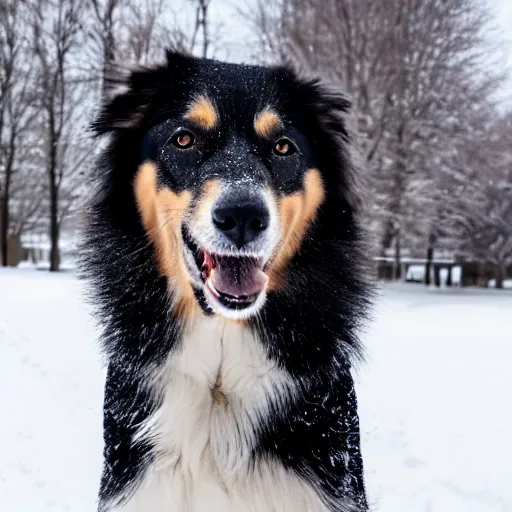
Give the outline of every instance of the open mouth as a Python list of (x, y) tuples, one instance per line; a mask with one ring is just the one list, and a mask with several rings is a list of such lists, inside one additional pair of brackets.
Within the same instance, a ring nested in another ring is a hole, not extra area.
[(193, 256), (196, 265), (205, 288), (206, 296), (229, 310), (243, 310), (253, 306), (264, 291), (268, 282), (268, 277), (263, 270), (265, 259), (244, 255), (227, 255), (211, 252), (198, 246), (187, 232), (183, 232), (186, 246)]

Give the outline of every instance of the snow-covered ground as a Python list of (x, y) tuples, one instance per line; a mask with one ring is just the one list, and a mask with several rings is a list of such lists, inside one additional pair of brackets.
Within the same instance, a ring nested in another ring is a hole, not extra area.
[(364, 453), (369, 493), (376, 512), (512, 512), (512, 370), (512, 293), (507, 290), (458, 289), (452, 290), (425, 290), (423, 285), (386, 285), (377, 308), (375, 321), (368, 331), (366, 338), (369, 354), (366, 365), (359, 373), (359, 392)]
[(51, 275), (47, 272), (31, 270), (0, 270), (0, 512), (94, 512), (96, 491), (101, 467), (101, 408), (103, 371), (95, 339), (94, 325), (80, 296), (79, 282), (68, 274)]
[[(369, 496), (375, 512), (485, 512), (512, 511), (512, 370), (512, 292), (494, 290), (426, 290), (420, 285), (384, 285), (374, 318), (364, 337), (368, 348), (368, 362), (357, 371), (364, 453)], [(79, 283), (69, 274), (53, 275), (35, 270), (0, 270), (0, 510), (8, 512), (93, 512), (101, 465), (101, 406), (104, 372), (95, 338), (95, 328), (82, 297)]]

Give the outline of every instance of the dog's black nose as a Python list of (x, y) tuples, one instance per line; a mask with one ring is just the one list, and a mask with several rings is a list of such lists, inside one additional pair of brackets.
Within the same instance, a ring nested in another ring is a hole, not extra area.
[(269, 213), (267, 208), (263, 201), (251, 198), (246, 200), (241, 200), (238, 198), (231, 201), (224, 201), (213, 209), (212, 214), (212, 219), (215, 226), (235, 244), (239, 248), (254, 240), (263, 232), (267, 229), (269, 221)]

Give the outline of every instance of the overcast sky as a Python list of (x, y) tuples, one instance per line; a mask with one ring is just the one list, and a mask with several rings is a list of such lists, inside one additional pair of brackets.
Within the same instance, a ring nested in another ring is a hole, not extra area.
[[(503, 32), (503, 36), (508, 49), (507, 53), (508, 57), (508, 65), (512, 67), (512, 0), (493, 0), (496, 4), (497, 13), (496, 13), (499, 26)], [(512, 90), (512, 83), (511, 88)]]
[(512, 31), (512, 0), (495, 0), (498, 9), (501, 15), (500, 19), (500, 23), (503, 25), (504, 29), (511, 33)]

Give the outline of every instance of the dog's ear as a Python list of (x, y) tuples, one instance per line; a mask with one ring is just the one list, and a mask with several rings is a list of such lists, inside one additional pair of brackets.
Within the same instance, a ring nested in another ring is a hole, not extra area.
[(316, 89), (317, 99), (316, 108), (320, 118), (326, 129), (336, 133), (342, 138), (343, 142), (350, 143), (350, 137), (346, 127), (344, 114), (348, 113), (351, 107), (351, 101), (344, 95), (330, 90), (315, 82), (312, 86)]
[(91, 125), (92, 131), (98, 136), (112, 131), (133, 130), (139, 129), (150, 114), (151, 107), (154, 102), (165, 89), (168, 98), (172, 96), (172, 91), (177, 78), (182, 80), (191, 64), (192, 58), (170, 50), (166, 51), (167, 63), (156, 67), (140, 67), (127, 73), (119, 73), (115, 76), (106, 77), (105, 89), (109, 98), (103, 105), (99, 114)]
[(344, 119), (344, 114), (348, 113), (351, 107), (351, 101), (344, 95), (329, 89), (322, 84), (319, 79), (307, 80), (298, 79), (296, 85), (301, 103), (306, 106), (314, 116), (322, 127), (330, 132), (339, 135), (345, 144), (349, 142), (349, 134), (346, 127)]
[(151, 96), (151, 83), (155, 82), (159, 73), (157, 69), (146, 70), (141, 69), (130, 72), (124, 76), (110, 77), (106, 79), (105, 90), (110, 99), (106, 100), (91, 127), (95, 135), (101, 135), (112, 131), (133, 130), (140, 127), (146, 115)]
[(351, 101), (344, 95), (326, 86), (317, 78), (310, 79), (301, 77), (302, 73), (298, 73), (290, 66), (282, 66), (277, 68), (278, 75), (286, 84), (286, 88), (289, 93), (291, 111), (301, 111), (307, 119), (308, 126), (318, 133), (313, 135), (319, 135), (318, 131), (334, 136), (346, 144), (350, 138), (345, 122), (345, 118), (351, 107)]

